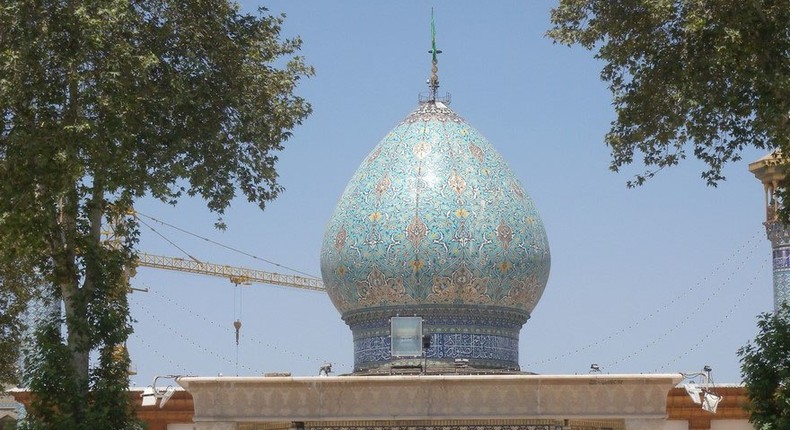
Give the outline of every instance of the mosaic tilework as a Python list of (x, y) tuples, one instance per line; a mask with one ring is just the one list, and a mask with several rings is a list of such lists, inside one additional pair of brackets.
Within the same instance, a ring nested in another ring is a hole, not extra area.
[(773, 249), (773, 277), (774, 299), (774, 310), (777, 310), (782, 302), (786, 302), (790, 303), (790, 230), (780, 223), (776, 222), (765, 222), (767, 238), (771, 241)]
[[(452, 110), (440, 103), (426, 103), (421, 105), (387, 135), (366, 158), (348, 184), (327, 226), (321, 252), (321, 268), (324, 284), (333, 303), (343, 316), (372, 309), (398, 307), (407, 314), (424, 315), (419, 310), (425, 306), (453, 308), (475, 306), (516, 310), (520, 312), (518, 327), (527, 319), (543, 293), (549, 275), (550, 257), (546, 233), (535, 206), (505, 162), (486, 139)], [(493, 319), (476, 323), (483, 327), (496, 327)], [(359, 326), (347, 320), (357, 339)], [(480, 333), (489, 336), (501, 336), (505, 333)], [(367, 332), (365, 342), (375, 342)], [(509, 361), (512, 353), (501, 354)], [(369, 355), (362, 354), (358, 357), (364, 361)]]
[(790, 303), (790, 271), (773, 272), (774, 296), (774, 310), (778, 310), (782, 302)]
[(507, 308), (464, 305), (423, 305), (416, 309), (398, 308), (387, 311), (379, 309), (354, 311), (345, 315), (344, 319), (353, 332), (354, 342), (355, 372), (375, 368), (390, 361), (390, 324), (389, 320), (392, 316), (403, 315), (409, 310), (423, 318), (423, 333), (432, 337), (432, 345), (427, 351), (428, 358), (451, 366), (455, 358), (470, 358), (470, 366), (477, 368), (498, 369), (511, 369), (518, 368), (518, 343), (520, 329), (529, 316), (525, 312)]
[(790, 269), (790, 247), (784, 247), (780, 248), (774, 248), (773, 253), (773, 270), (775, 271), (786, 270)]
[(771, 242), (773, 247), (790, 246), (790, 229), (786, 228), (784, 225), (779, 222), (773, 221), (769, 221), (764, 223), (766, 229), (766, 233), (768, 238)]
[(390, 329), (390, 318), (396, 316), (419, 316), (423, 318), (424, 333), (448, 332), (480, 333), (510, 336), (517, 335), (521, 327), (527, 320), (529, 316), (526, 312), (504, 307), (489, 307), (466, 305), (422, 305), (418, 308), (412, 307), (401, 307), (385, 309), (380, 308), (367, 310), (360, 310), (346, 313), (343, 318), (353, 331), (355, 337), (367, 337), (381, 335), (389, 335)]
[(446, 106), (428, 103), (422, 105), (386, 136), (364, 161), (349, 183), (326, 229), (321, 256), (322, 276), (332, 301), (341, 312), (375, 306), (432, 303), (496, 304), (532, 311), (542, 293), (548, 277), (550, 262), (547, 238), (536, 208), (504, 161), (484, 137)]
[[(506, 361), (512, 363), (517, 363), (518, 357), (518, 339), (493, 335), (461, 333), (434, 333), (432, 337), (432, 346), (426, 350), (426, 358), (461, 358)], [(390, 360), (390, 336), (378, 336), (370, 338), (355, 339), (354, 344), (355, 361), (363, 362), (382, 362)]]

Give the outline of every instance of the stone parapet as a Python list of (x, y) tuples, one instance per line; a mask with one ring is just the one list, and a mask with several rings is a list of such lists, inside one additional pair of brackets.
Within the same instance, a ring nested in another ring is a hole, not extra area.
[(193, 395), (195, 405), (194, 423), (230, 422), (246, 423), (324, 421), (410, 420), (598, 419), (662, 420), (666, 418), (667, 392), (683, 378), (678, 374), (648, 375), (426, 375), (371, 377), (352, 376), (334, 377), (258, 377), (252, 378), (230, 377), (184, 377), (177, 381)]

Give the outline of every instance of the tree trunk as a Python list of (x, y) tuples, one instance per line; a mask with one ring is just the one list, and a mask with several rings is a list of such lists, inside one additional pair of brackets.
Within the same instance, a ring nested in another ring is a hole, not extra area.
[[(87, 301), (89, 296), (85, 288), (80, 288), (80, 280), (75, 242), (74, 238), (77, 233), (77, 218), (78, 206), (76, 190), (72, 190), (60, 199), (56, 215), (55, 226), (56, 231), (52, 241), (55, 284), (60, 290), (64, 304), (67, 335), (66, 341), (71, 356), (70, 365), (79, 398), (87, 399), (89, 388), (88, 374), (90, 345)], [(86, 401), (77, 401), (72, 403), (75, 410), (71, 411), (78, 422), (84, 418)]]

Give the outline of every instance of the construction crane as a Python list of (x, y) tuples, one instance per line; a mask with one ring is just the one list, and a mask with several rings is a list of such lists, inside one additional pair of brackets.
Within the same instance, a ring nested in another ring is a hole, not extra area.
[[(325, 292), (322, 280), (310, 276), (289, 275), (228, 265), (205, 262), (199, 260), (188, 254), (189, 259), (157, 255), (141, 252), (137, 256), (134, 266), (129, 275), (134, 276), (137, 267), (145, 267), (227, 278), (237, 287), (254, 283), (258, 283)], [(117, 246), (119, 238), (115, 233), (116, 220), (109, 220), (109, 230), (106, 234), (107, 242), (111, 246)], [(233, 323), (237, 348), (237, 366), (238, 364), (238, 349), (240, 334), (241, 320), (237, 317)], [(152, 227), (139, 218), (139, 212), (133, 211), (129, 214), (136, 217), (138, 221), (175, 246), (171, 241), (163, 236)], [(166, 225), (170, 225), (150, 217), (145, 216)], [(236, 313), (234, 296), (234, 315)], [(185, 232), (183, 229), (171, 226)], [(241, 300), (238, 307), (241, 308)]]
[(205, 262), (189, 259), (156, 255), (145, 253), (138, 253), (137, 266), (177, 271), (228, 278), (234, 285), (248, 285), (252, 283), (259, 283), (289, 287), (325, 292), (322, 280), (314, 278), (296, 275), (289, 275), (246, 268)]
[[(145, 267), (227, 278), (236, 286), (258, 283), (322, 292), (326, 292), (322, 280), (307, 276), (289, 275), (241, 267), (197, 261), (193, 258), (189, 259), (156, 255), (140, 252), (134, 265), (127, 275), (133, 278), (137, 267)], [(26, 343), (32, 342), (34, 329), (51, 315), (60, 315), (60, 301), (42, 293), (43, 298), (31, 303), (24, 316), (27, 321), (28, 333), (24, 338)], [(102, 232), (105, 244), (110, 247), (119, 247), (120, 239), (115, 232), (115, 220), (109, 220)], [(236, 336), (236, 345), (239, 345), (239, 333), (241, 326), (241, 320), (237, 318), (233, 323)], [(115, 347), (115, 354), (125, 354), (126, 344), (120, 344)], [(130, 288), (129, 291), (148, 291), (148, 289)], [(18, 366), (23, 369), (22, 356)], [(133, 211), (128, 214), (136, 217), (137, 213)], [(23, 352), (31, 349), (29, 347), (22, 347)], [(135, 373), (130, 369), (130, 374)]]
[[(259, 283), (297, 288), (315, 291), (326, 292), (321, 279), (296, 275), (288, 275), (234, 266), (199, 261), (195, 259), (188, 259), (156, 255), (140, 252), (137, 257), (136, 266), (185, 272), (190, 273), (228, 278), (235, 286), (248, 285), (255, 283)], [(233, 323), (237, 348), (239, 343), (241, 320), (237, 318)], [(134, 269), (130, 275), (134, 276)]]
[[(325, 292), (322, 280), (307, 276), (289, 275), (215, 263), (203, 262), (189, 255), (190, 259), (175, 257), (163, 256), (140, 252), (135, 263), (135, 267), (145, 267), (185, 272), (227, 278), (237, 286), (258, 283), (297, 288), (316, 291)], [(116, 233), (115, 225), (118, 220), (112, 219), (108, 221), (107, 228), (103, 233), (105, 237), (105, 243), (112, 247), (118, 246), (120, 238)], [(141, 223), (170, 242), (155, 229), (143, 221), (138, 215), (143, 215), (135, 211), (130, 211), (129, 215), (133, 216)], [(169, 225), (146, 215), (144, 216), (158, 222)], [(135, 276), (133, 270), (130, 276)]]

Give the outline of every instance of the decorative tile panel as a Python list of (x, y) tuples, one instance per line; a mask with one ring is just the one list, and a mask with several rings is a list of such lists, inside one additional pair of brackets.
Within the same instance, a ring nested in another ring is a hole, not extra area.
[[(471, 363), (479, 364), (474, 367), (487, 367), (483, 363), (495, 363), (506, 368), (517, 368), (518, 354), (518, 338), (512, 338), (501, 336), (485, 334), (455, 333), (434, 333), (432, 337), (432, 346), (426, 350), (425, 358), (432, 359), (469, 359)], [(378, 336), (354, 340), (354, 353), (355, 363), (365, 363), (357, 371), (376, 367), (391, 360), (390, 351), (390, 336)]]
[(786, 270), (790, 269), (790, 246), (785, 247), (774, 248), (773, 253), (773, 270), (776, 271), (782, 270)]
[(774, 310), (779, 310), (781, 303), (785, 302), (790, 303), (790, 271), (776, 271), (773, 273), (774, 295)]
[(767, 237), (771, 242), (773, 249), (772, 253), (773, 259), (773, 278), (774, 300), (774, 311), (778, 310), (781, 304), (784, 302), (790, 303), (790, 229), (778, 222), (774, 221), (765, 222)]

